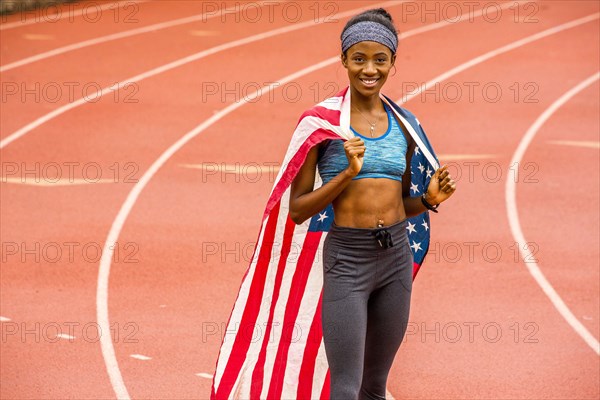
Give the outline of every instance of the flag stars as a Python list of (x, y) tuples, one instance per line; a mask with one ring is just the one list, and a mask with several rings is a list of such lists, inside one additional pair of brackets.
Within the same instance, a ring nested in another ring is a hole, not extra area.
[(408, 226), (406, 228), (409, 232), (409, 234), (414, 233), (416, 232), (415, 225), (416, 224), (412, 224), (409, 220), (408, 222)]
[(421, 242), (417, 243), (414, 241), (413, 240), (413, 245), (409, 246), (414, 249), (414, 252), (417, 252), (418, 250), (422, 250), (420, 246)]
[(419, 190), (417, 184), (411, 182), (411, 186), (410, 190), (414, 191), (414, 193), (419, 193)]
[(422, 173), (424, 172), (425, 168), (419, 161), (419, 166), (418, 168), (421, 172)]
[(419, 147), (415, 147), (414, 154), (419, 154)]
[(327, 218), (329, 217), (326, 214), (326, 212), (322, 212), (324, 213), (319, 213), (319, 215), (318, 222), (322, 222)]
[(427, 172), (426, 170), (427, 178), (430, 178), (432, 175), (433, 171), (428, 167), (427, 168)]
[(424, 226), (425, 230), (427, 231), (429, 229), (428, 225), (426, 221), (422, 221), (424, 222), (420, 225)]

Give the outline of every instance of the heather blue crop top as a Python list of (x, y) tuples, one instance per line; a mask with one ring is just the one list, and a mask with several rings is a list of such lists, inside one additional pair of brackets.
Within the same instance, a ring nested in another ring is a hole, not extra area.
[[(388, 106), (384, 103), (388, 119), (388, 129), (382, 136), (375, 138), (370, 138), (362, 135), (351, 128), (355, 135), (363, 139), (366, 148), (363, 160), (363, 165), (359, 173), (353, 180), (364, 178), (386, 178), (401, 181), (406, 168), (406, 157), (407, 145), (405, 137), (402, 131)], [(319, 149), (318, 160), (318, 170), (324, 184), (348, 167), (348, 161), (343, 146), (344, 140), (333, 139), (328, 141)]]

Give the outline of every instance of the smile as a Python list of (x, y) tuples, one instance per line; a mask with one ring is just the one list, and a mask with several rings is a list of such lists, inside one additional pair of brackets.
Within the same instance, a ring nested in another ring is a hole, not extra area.
[(360, 79), (366, 86), (371, 87), (375, 86), (377, 83), (379, 79), (379, 78), (375, 79)]

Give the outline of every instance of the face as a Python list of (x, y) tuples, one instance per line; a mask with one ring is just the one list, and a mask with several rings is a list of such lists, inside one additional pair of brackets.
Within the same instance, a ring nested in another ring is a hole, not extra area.
[(348, 70), (348, 74), (351, 87), (360, 93), (365, 96), (371, 96), (378, 93), (382, 88), (395, 61), (395, 56), (388, 47), (377, 42), (369, 41), (364, 41), (355, 44), (346, 50), (346, 56), (342, 53), (341, 57), (344, 67)]

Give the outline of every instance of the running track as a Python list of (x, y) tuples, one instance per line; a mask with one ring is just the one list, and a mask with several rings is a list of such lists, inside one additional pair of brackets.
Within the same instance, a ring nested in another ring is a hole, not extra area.
[[(86, 399), (125, 397), (145, 399), (207, 398), (222, 334), (249, 257), (272, 181), (267, 168), (281, 161), (299, 114), (307, 107), (347, 84), (345, 69), (330, 59), (338, 54), (338, 35), (349, 16), (374, 3), (388, 7), (403, 34), (396, 75), (389, 79), (384, 92), (417, 114), (443, 163), (451, 163), (459, 190), (432, 220), (432, 249), (415, 283), (409, 331), (390, 374), (388, 390), (395, 399), (595, 399), (600, 395), (599, 326), (599, 83), (599, 2), (587, 1), (477, 2), (471, 9), (464, 2), (439, 2), (437, 13), (422, 15), (423, 3), (416, 3), (417, 13), (405, 3), (356, 1), (318, 4), (321, 20), (335, 10), (334, 22), (315, 23), (314, 2), (290, 2), (301, 11), (296, 25), (282, 17), (283, 2), (253, 22), (255, 14), (235, 9), (235, 2), (204, 2), (77, 3), (74, 13), (87, 5), (104, 6), (104, 15), (94, 24), (82, 16), (19, 25), (19, 16), (6, 17), (0, 25), (1, 67), (69, 46), (67, 50), (2, 71), (1, 164), (2, 267), (0, 285), (1, 399), (75, 398)], [(254, 99), (242, 98), (268, 82), (292, 81)], [(238, 165), (239, 174), (205, 170), (222, 164)], [(93, 101), (95, 90), (119, 83), (131, 83), (120, 90), (106, 90)], [(438, 90), (423, 91), (418, 86), (438, 80)], [(533, 264), (521, 241), (533, 243)], [(110, 325), (96, 341), (97, 326)], [(86, 84), (88, 100), (78, 102)], [(90, 184), (99, 169), (102, 180)], [(63, 179), (54, 179), (57, 164)], [(138, 22), (123, 23), (127, 14)], [(499, 20), (493, 12), (503, 6)], [(201, 96), (216, 87), (215, 95)], [(255, 165), (265, 168), (258, 176)]]

